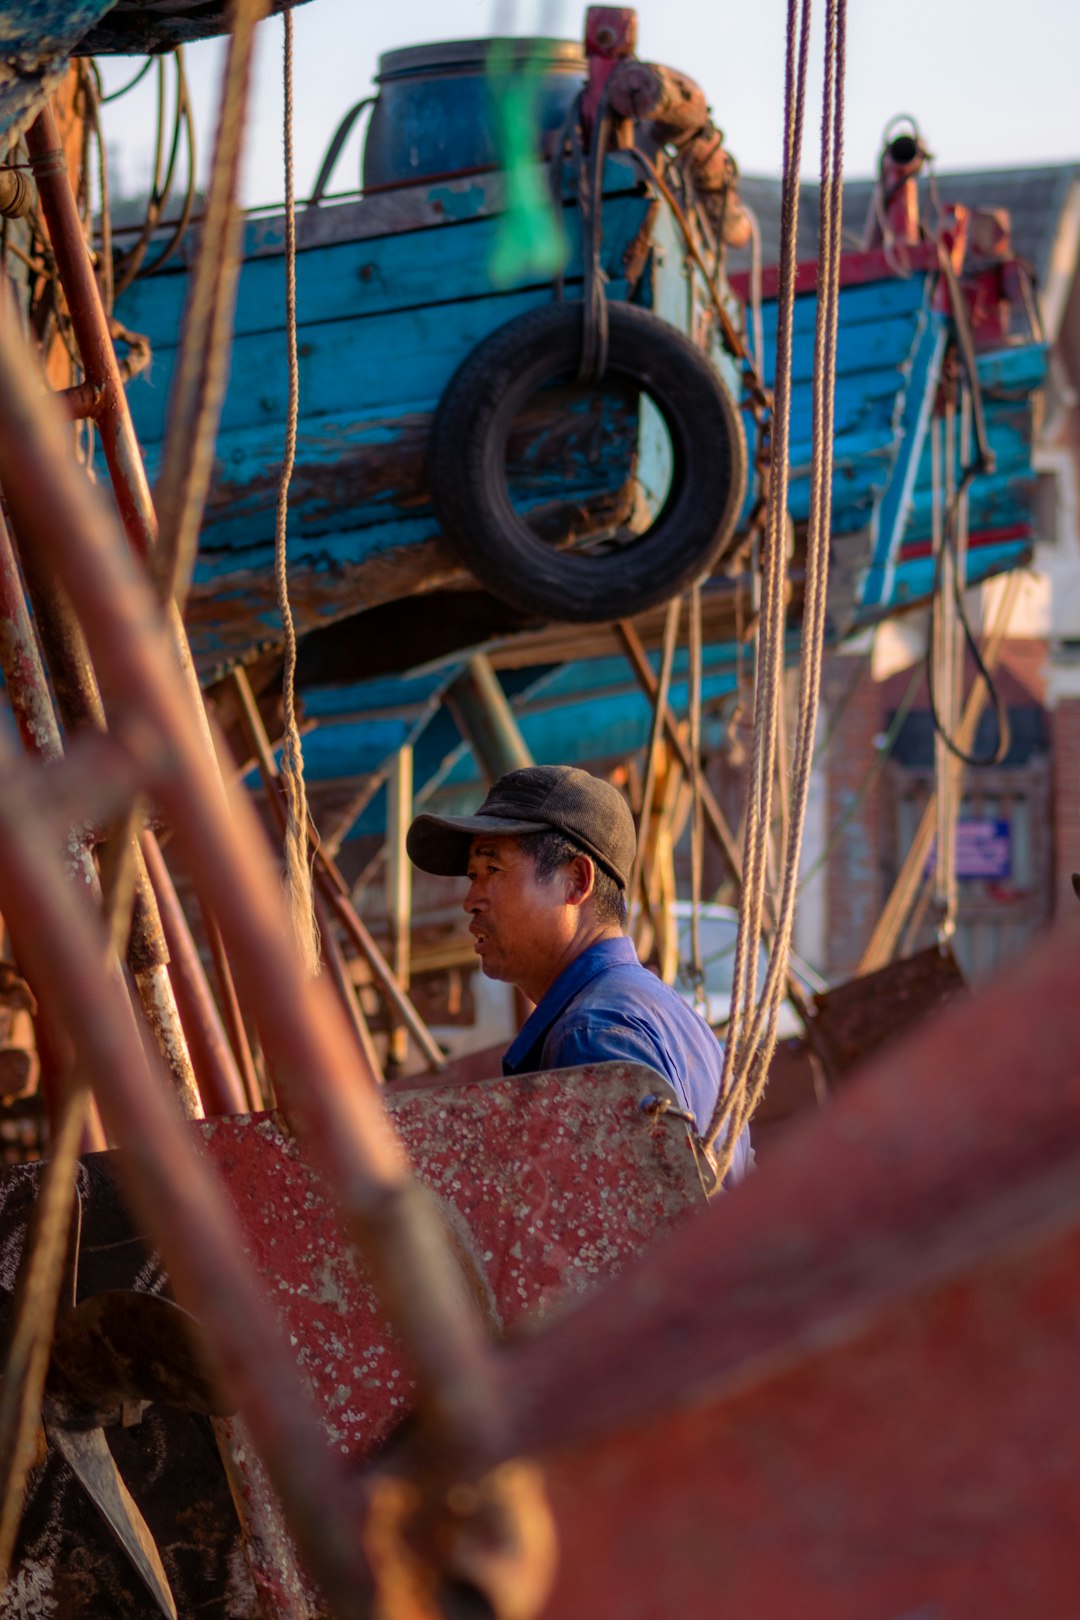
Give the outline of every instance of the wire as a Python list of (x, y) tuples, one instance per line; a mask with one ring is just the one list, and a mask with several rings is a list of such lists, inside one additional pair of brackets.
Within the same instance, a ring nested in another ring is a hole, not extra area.
[(107, 94), (103, 94), (100, 99), (102, 105), (108, 104), (121, 98), (138, 85), (149, 72), (154, 63), (154, 57), (148, 57), (144, 64), (129, 81), (120, 88)]

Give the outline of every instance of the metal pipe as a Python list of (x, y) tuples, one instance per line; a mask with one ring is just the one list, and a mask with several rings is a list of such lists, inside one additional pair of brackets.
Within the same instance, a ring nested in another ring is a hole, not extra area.
[(139, 840), (159, 909), (170, 960), (170, 976), (192, 1052), (201, 1095), (209, 1114), (242, 1114), (249, 1110), (241, 1078), (187, 921), (156, 837), (145, 828)]
[[(51, 109), (47, 103), (27, 132), (26, 140), (61, 285), (64, 291), (88, 388), (93, 389), (95, 420), (124, 528), (136, 556), (148, 565), (157, 540), (157, 520), (142, 457), (123, 384), (123, 380), (67, 170), (64, 151)], [(175, 601), (168, 608), (170, 633), (190, 697), (201, 721), (206, 748), (213, 753), (205, 711), (186, 633)]]
[[(25, 753), (46, 762), (57, 762), (63, 755), (63, 746), (38, 643), (26, 605), (21, 577), (6, 521), (0, 511), (0, 666)], [(55, 1041), (43, 1032), (40, 1014), (35, 1021), (35, 1038), (41, 1049), (43, 1092), (53, 1134), (57, 1135), (64, 1117), (61, 1067), (56, 1057)], [(89, 895), (100, 899), (98, 876), (88, 844), (81, 838), (71, 838), (67, 846), (73, 880)], [(88, 1153), (105, 1147), (105, 1137), (95, 1103), (88, 1098), (84, 1103), (80, 1150)]]
[(216, 920), (201, 898), (196, 896), (217, 985), (219, 1003), (230, 1046), (241, 1076), (249, 1110), (255, 1113), (267, 1106), (238, 999), (231, 971)]
[(100, 393), (95, 418), (124, 526), (136, 554), (146, 562), (156, 542), (157, 526), (150, 492), (97, 282), (68, 174), (62, 142), (50, 107), (46, 105), (26, 133), (27, 148), (62, 286), (65, 293), (87, 383)]
[(321, 947), (327, 970), (355, 1034), (359, 1046), (372, 1072), (379, 1080), (383, 1080), (383, 1070), (355, 987), (348, 973), (343, 953), (334, 934), (334, 923), (323, 896), (316, 890), (314, 900), (316, 920), (320, 935)]
[[(50, 569), (45, 553), (20, 543), (22, 570), (62, 720), (69, 737), (88, 729), (105, 731), (107, 722), (93, 665), (81, 630), (70, 603)], [(187, 1043), (167, 972), (168, 954), (157, 906), (140, 851), (135, 847), (132, 857), (135, 863), (135, 894), (127, 956), (145, 1015), (172, 1076), (175, 1090), (187, 1117), (201, 1117), (203, 1109)]]
[(510, 771), (535, 764), (492, 665), (486, 654), (477, 654), (470, 659), (462, 672), (447, 689), (445, 699), (489, 784)]
[(432, 1209), (408, 1175), (407, 1163), (330, 987), (305, 977), (289, 939), (278, 885), (253, 807), (239, 794), (228, 801), (216, 766), (211, 763), (174, 662), (163, 651), (152, 590), (126, 557), (108, 506), (74, 461), (58, 406), (41, 386), (39, 369), (21, 336), (8, 291), (0, 287), (0, 478), (17, 526), (25, 536), (47, 550), (80, 617), (108, 709), (125, 712), (168, 752), (168, 766), (159, 766), (153, 792), (173, 823), (175, 842), (206, 903), (216, 913), (242, 995), (257, 1011), (262, 1044), (281, 1095), (337, 1195), (417, 1376), (422, 1415), (446, 1465), (464, 1467), (502, 1420), (493, 1353), (458, 1287), (456, 1264)]
[(864, 233), (864, 247), (869, 249), (881, 248), (888, 238), (889, 243), (917, 244), (922, 238), (918, 189), (918, 179), (928, 154), (919, 137), (917, 129), (890, 138), (884, 146), (879, 161), (879, 177), (874, 192)]
[[(413, 754), (411, 746), (406, 745), (396, 751), (388, 776), (387, 788), (386, 841), (387, 853), (385, 887), (390, 935), (390, 963), (397, 981), (405, 993), (409, 992), (411, 969), (411, 863), (406, 852), (406, 836), (412, 816), (413, 796)], [(398, 1071), (406, 1060), (407, 1029), (396, 1021), (390, 1033), (388, 1056)]]

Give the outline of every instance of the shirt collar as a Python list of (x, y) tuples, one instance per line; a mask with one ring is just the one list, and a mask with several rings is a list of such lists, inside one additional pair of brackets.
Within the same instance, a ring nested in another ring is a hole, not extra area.
[(520, 1063), (543, 1037), (565, 1007), (589, 981), (611, 966), (638, 963), (638, 957), (632, 941), (626, 935), (601, 940), (590, 946), (571, 962), (550, 986), (506, 1052), (503, 1060), (510, 1066)]

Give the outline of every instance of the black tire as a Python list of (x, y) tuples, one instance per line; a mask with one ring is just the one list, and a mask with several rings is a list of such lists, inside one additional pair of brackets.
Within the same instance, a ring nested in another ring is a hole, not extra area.
[(510, 503), (505, 464), (506, 441), (517, 411), (544, 385), (576, 374), (581, 349), (582, 305), (560, 302), (524, 314), (501, 327), (470, 354), (449, 383), (436, 413), (429, 454), (429, 482), (440, 526), (462, 561), (490, 592), (517, 609), (549, 619), (591, 623), (632, 616), (664, 602), (715, 567), (730, 544), (746, 490), (747, 448), (739, 413), (708, 359), (681, 333), (644, 309), (613, 301), (609, 306), (608, 380), (629, 385), (649, 397), (665, 421), (672, 450), (672, 480), (662, 509), (648, 529), (599, 556), (562, 550), (535, 534)]

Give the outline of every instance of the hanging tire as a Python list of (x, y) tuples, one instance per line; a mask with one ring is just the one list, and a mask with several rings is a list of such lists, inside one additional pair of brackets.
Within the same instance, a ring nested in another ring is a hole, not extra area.
[(615, 301), (609, 305), (608, 363), (599, 387), (627, 386), (648, 397), (663, 418), (670, 441), (672, 472), (663, 507), (643, 533), (631, 533), (600, 554), (564, 549), (537, 534), (511, 504), (505, 454), (512, 424), (521, 408), (546, 385), (575, 377), (581, 352), (582, 305), (562, 302), (531, 311), (507, 323), (472, 351), (448, 385), (436, 413), (429, 453), (429, 484), (440, 525), (459, 557), (486, 589), (516, 609), (548, 619), (592, 623), (634, 615), (666, 601), (716, 566), (729, 548), (745, 493), (747, 453), (740, 415), (708, 359), (684, 335), (646, 310)]

